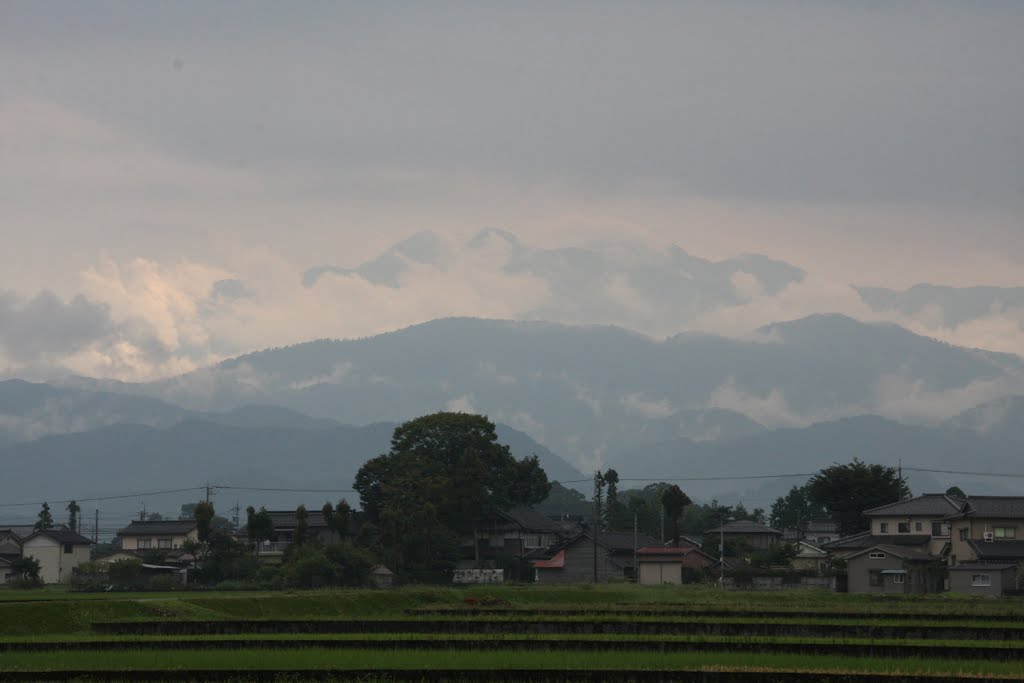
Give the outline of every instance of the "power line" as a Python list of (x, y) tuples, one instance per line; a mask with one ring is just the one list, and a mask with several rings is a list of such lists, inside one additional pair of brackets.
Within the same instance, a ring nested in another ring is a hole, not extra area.
[(0, 503), (0, 507), (15, 507), (38, 506), (44, 502), (56, 504), (75, 502), (93, 502), (161, 495), (201, 490), (205, 488), (201, 486), (178, 489), (155, 491), (140, 493), (115, 495), (99, 497), (94, 497), (58, 500), (41, 501), (20, 503)]

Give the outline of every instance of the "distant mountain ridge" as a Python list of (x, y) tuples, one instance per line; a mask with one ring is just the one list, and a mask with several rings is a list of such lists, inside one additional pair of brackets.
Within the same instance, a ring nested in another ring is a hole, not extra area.
[(889, 324), (867, 324), (839, 315), (819, 315), (764, 327), (755, 338), (745, 340), (689, 333), (660, 341), (616, 327), (455, 318), (437, 320), (369, 338), (343, 341), (322, 340), (249, 354), (179, 377), (140, 385), (78, 384), (147, 395), (206, 412), (223, 412), (248, 404), (278, 404), (312, 417), (354, 424), (402, 420), (444, 409), (480, 412), (526, 433), (586, 471), (608, 455), (652, 440), (677, 437), (726, 440), (749, 436), (763, 427), (795, 426), (871, 413), (924, 424), (936, 424), (967, 408), (1024, 387), (1024, 362), (1018, 356), (954, 347)]

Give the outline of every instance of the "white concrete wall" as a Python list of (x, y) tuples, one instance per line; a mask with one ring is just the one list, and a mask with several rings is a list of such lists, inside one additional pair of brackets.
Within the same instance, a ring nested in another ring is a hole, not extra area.
[(35, 558), (40, 564), (40, 578), (46, 583), (62, 583), (71, 581), (72, 569), (90, 560), (90, 547), (86, 545), (75, 545), (72, 553), (64, 553), (64, 545), (42, 535), (28, 540), (23, 545), (23, 556)]

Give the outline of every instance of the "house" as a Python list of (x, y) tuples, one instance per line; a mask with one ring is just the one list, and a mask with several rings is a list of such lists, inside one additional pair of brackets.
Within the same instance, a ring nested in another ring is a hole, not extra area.
[(12, 531), (8, 529), (0, 529), (0, 558), (14, 559), (21, 556), (21, 536), (17, 535)]
[(819, 576), (825, 573), (828, 567), (829, 561), (829, 553), (825, 550), (805, 541), (799, 541), (794, 544), (796, 553), (790, 563), (794, 570), (812, 572)]
[(36, 558), (40, 565), (40, 578), (46, 583), (60, 583), (70, 581), (73, 569), (90, 560), (91, 540), (73, 531), (62, 529), (45, 529), (33, 533), (22, 541), (22, 556)]
[(832, 521), (813, 520), (800, 527), (788, 527), (782, 530), (781, 540), (791, 542), (806, 541), (812, 545), (817, 547), (835, 540), (839, 538), (837, 525)]
[(466, 555), (458, 564), (459, 568), (478, 568), (485, 564), (492, 564), (500, 557), (533, 560), (548, 549), (561, 543), (568, 537), (564, 525), (551, 519), (527, 506), (518, 506), (505, 510), (498, 510), (476, 524), (472, 533), (465, 536), (462, 545)]
[(928, 537), (927, 552), (934, 556), (941, 556), (947, 552), (950, 539), (950, 523), (947, 517), (959, 513), (964, 500), (944, 494), (924, 494), (919, 496), (866, 510), (863, 514), (870, 519), (870, 534), (880, 538), (882, 544), (891, 544), (891, 537), (901, 537), (924, 536)]
[(978, 595), (995, 596), (1005, 595), (1008, 591), (1016, 589), (1018, 565), (1012, 562), (996, 563), (967, 562), (948, 568), (949, 576), (949, 588), (951, 592), (965, 593)]
[(163, 550), (167, 551), (180, 550), (187, 541), (198, 541), (198, 526), (195, 520), (161, 520), (159, 521), (133, 521), (126, 527), (117, 532), (117, 536), (120, 541), (122, 550), (132, 551)]
[(950, 565), (980, 561), (1024, 563), (1024, 497), (992, 496), (973, 496), (962, 502), (961, 508), (947, 518), (952, 530), (951, 538)]
[(821, 546), (822, 550), (839, 559), (845, 559), (866, 549), (880, 544), (895, 545), (927, 553), (932, 539), (930, 535), (895, 535), (879, 536), (866, 531), (837, 539)]
[(657, 546), (657, 540), (645, 534), (636, 536), (631, 532), (589, 532), (580, 535), (559, 546), (551, 558), (533, 561), (536, 582), (550, 583), (592, 582), (595, 578), (595, 548), (596, 552), (596, 579), (600, 582), (629, 579), (634, 575), (634, 551), (640, 547)]
[(714, 564), (715, 559), (694, 546), (669, 547), (665, 546), (649, 546), (638, 549), (635, 554), (637, 567), (638, 583), (646, 585), (681, 584), (685, 582), (684, 568), (699, 572), (706, 570)]
[(17, 577), (16, 576), (11, 568), (13, 560), (7, 557), (0, 556), (0, 586)]
[(704, 536), (705, 543), (713, 541), (716, 547), (719, 537), (723, 538), (728, 547), (731, 542), (746, 545), (752, 550), (761, 551), (769, 549), (781, 539), (782, 533), (778, 530), (769, 527), (763, 524), (749, 520), (738, 520), (729, 522), (721, 526), (705, 531)]
[(901, 594), (939, 593), (943, 588), (945, 573), (943, 560), (922, 550), (895, 545), (875, 545), (847, 556), (848, 582), (848, 592), (853, 593)]

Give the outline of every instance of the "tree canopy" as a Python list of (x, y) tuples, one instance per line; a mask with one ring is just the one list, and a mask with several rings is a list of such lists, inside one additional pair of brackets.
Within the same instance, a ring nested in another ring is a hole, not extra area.
[(507, 446), (498, 443), (494, 424), (484, 416), (461, 413), (442, 412), (414, 419), (397, 427), (392, 438), (390, 451), (366, 462), (357, 473), (353, 487), (360, 495), (361, 505), (369, 521), (379, 526), (384, 545), (390, 547), (393, 560), (397, 565), (414, 560), (418, 564), (433, 566), (440, 555), (449, 555), (453, 547), (453, 533), (470, 530), (474, 524), (495, 510), (523, 504), (532, 505), (544, 500), (550, 491), (550, 483), (536, 456), (516, 461)]
[(793, 486), (786, 496), (777, 498), (771, 507), (770, 516), (770, 525), (776, 529), (793, 528), (805, 528), (808, 522), (830, 517), (823, 506), (811, 498), (808, 485), (798, 487)]
[(868, 530), (870, 525), (862, 513), (865, 510), (896, 502), (910, 495), (910, 490), (894, 468), (878, 464), (867, 464), (855, 458), (851, 463), (841, 465), (837, 463), (823, 470), (810, 479), (806, 487), (812, 501), (824, 507), (838, 527), (839, 532), (844, 536)]

